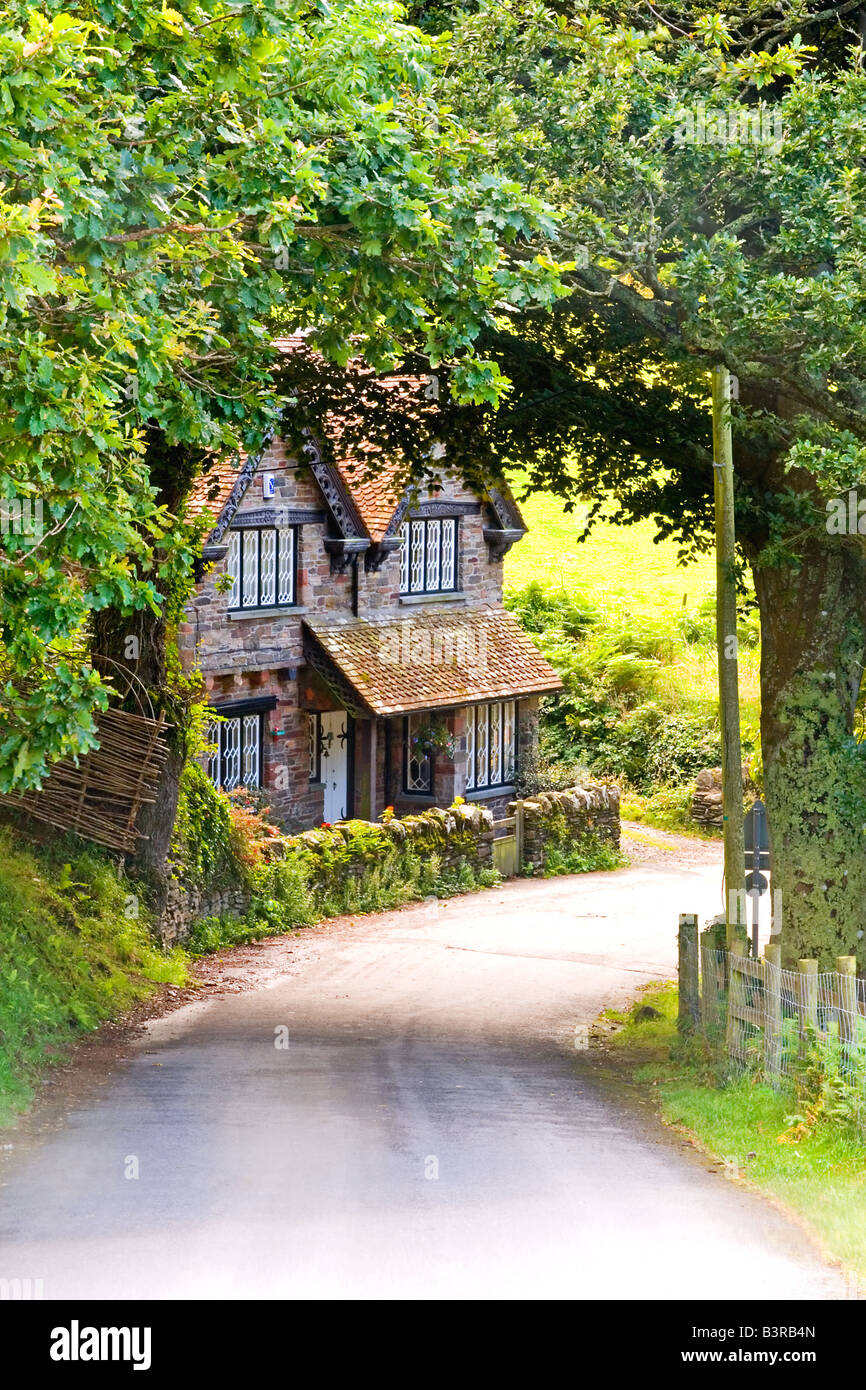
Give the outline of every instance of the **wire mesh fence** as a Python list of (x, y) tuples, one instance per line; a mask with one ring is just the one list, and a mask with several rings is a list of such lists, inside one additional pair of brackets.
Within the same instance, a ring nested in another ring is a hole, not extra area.
[(747, 956), (739, 943), (732, 949), (719, 949), (708, 931), (698, 950), (699, 966), (692, 967), (692, 930), (684, 930), (681, 918), (680, 982), (682, 1018), (682, 989), (700, 998), (695, 1021), (710, 1041), (722, 1048), (735, 1069), (759, 1072), (771, 1083), (794, 1077), (817, 1065), (825, 1076), (845, 1083), (857, 1093), (866, 1118), (866, 980), (856, 978), (854, 957), (839, 957), (840, 970), (820, 972), (815, 961), (802, 960), (797, 970), (785, 969), (777, 962), (778, 947), (770, 947), (764, 960)]

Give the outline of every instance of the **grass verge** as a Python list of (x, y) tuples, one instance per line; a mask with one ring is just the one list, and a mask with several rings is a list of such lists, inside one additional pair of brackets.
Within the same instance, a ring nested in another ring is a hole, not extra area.
[(602, 1034), (612, 1029), (604, 1042), (604, 1065), (656, 1099), (662, 1122), (686, 1135), (697, 1147), (721, 1161), (729, 1175), (776, 1199), (810, 1228), (829, 1257), (841, 1261), (861, 1287), (866, 1287), (866, 1145), (856, 1129), (825, 1119), (803, 1126), (803, 1096), (792, 1083), (778, 1090), (751, 1076), (729, 1077), (724, 1066), (700, 1038), (681, 1036), (676, 1027), (677, 991), (673, 983), (646, 986), (628, 1015), (608, 1009), (599, 1021)]
[(709, 840), (722, 840), (722, 828), (707, 829), (693, 821), (690, 814), (694, 789), (693, 783), (684, 786), (664, 788), (648, 795), (643, 795), (631, 788), (623, 788), (620, 806), (622, 819), (673, 833)]
[(152, 941), (146, 914), (112, 864), (98, 853), (65, 848), (62, 840), (52, 850), (24, 846), (9, 827), (0, 827), (0, 1125), (30, 1103), (41, 1069), (61, 1058), (66, 1046), (80, 1034), (127, 1010), (163, 983), (183, 984), (187, 976), (186, 956), (181, 951), (162, 952)]

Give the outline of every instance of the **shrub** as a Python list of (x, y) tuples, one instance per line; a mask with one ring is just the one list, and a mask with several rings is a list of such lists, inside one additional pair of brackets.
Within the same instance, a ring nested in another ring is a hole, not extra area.
[(628, 862), (613, 843), (605, 837), (589, 832), (566, 843), (548, 842), (545, 848), (541, 871), (543, 877), (574, 874), (616, 869), (625, 866)]
[[(506, 595), (506, 603), (533, 636), (563, 681), (564, 691), (541, 702), (539, 756), (535, 767), (521, 769), (520, 794), (531, 794), (546, 785), (554, 790), (579, 781), (586, 774), (613, 777), (649, 795), (665, 785), (681, 786), (703, 768), (721, 762), (715, 694), (710, 689), (696, 701), (677, 667), (692, 670), (715, 658), (715, 617), (713, 597), (671, 619), (630, 614), (617, 604), (604, 605), (582, 593), (548, 588), (535, 581)], [(759, 642), (759, 627), (753, 611), (738, 616), (738, 634), (742, 644), (751, 648)], [(746, 752), (755, 741), (744, 738)]]
[(195, 760), (184, 765), (180, 780), (180, 790), (172, 843), (172, 860), (186, 878), (202, 887), (237, 880), (241, 872), (229, 801), (225, 795), (216, 789), (204, 770)]
[(621, 804), (622, 819), (637, 821), (654, 827), (673, 832), (701, 833), (705, 838), (715, 838), (722, 832), (699, 830), (690, 815), (694, 788), (690, 782), (681, 786), (663, 787), (645, 796), (630, 790), (623, 793)]

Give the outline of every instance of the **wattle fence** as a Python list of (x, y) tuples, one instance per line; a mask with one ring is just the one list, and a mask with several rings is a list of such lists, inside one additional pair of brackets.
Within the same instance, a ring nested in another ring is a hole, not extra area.
[(737, 940), (723, 950), (718, 947), (715, 929), (706, 930), (699, 942), (696, 916), (684, 913), (679, 923), (679, 1026), (686, 1031), (698, 1031), (725, 1052), (734, 1069), (758, 1072), (772, 1084), (818, 1063), (826, 1074), (845, 1081), (866, 1099), (866, 981), (857, 977), (855, 956), (837, 957), (835, 971), (819, 971), (817, 960), (801, 959), (796, 970), (781, 968), (779, 945), (767, 945), (763, 959), (746, 956), (746, 944)]

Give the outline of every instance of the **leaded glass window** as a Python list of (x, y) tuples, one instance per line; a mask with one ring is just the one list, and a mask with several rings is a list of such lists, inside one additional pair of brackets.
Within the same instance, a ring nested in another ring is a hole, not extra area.
[(457, 518), (423, 518), (404, 523), (402, 528), (401, 579), (401, 593), (408, 594), (454, 591), (457, 586)]
[(289, 606), (296, 604), (297, 544), (296, 527), (262, 528), (250, 527), (229, 531), (226, 571), (232, 581), (227, 600), (229, 609)]
[(208, 776), (215, 785), (227, 791), (241, 785), (251, 788), (261, 787), (262, 747), (262, 718), (259, 712), (249, 714), (225, 717), (210, 724), (208, 734), (209, 752), (207, 766)]
[(504, 701), (470, 707), (465, 711), (466, 723), (467, 776), (466, 787), (468, 791), (511, 784), (515, 776), (517, 744), (517, 712), (516, 701)]

